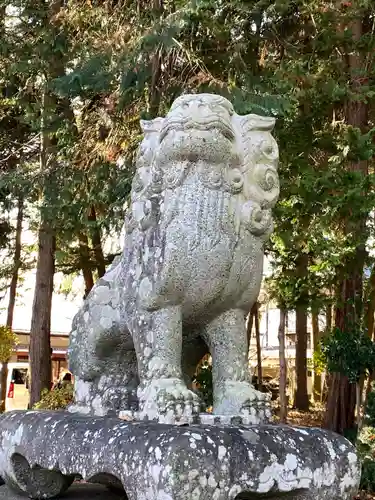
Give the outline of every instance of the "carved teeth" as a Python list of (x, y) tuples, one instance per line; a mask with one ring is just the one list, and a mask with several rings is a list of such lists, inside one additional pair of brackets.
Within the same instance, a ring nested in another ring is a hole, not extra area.
[(170, 131), (179, 131), (183, 132), (189, 130), (206, 131), (217, 130), (226, 138), (231, 141), (235, 139), (235, 134), (232, 127), (221, 121), (217, 120), (212, 120), (207, 122), (197, 122), (171, 121), (167, 123), (165, 127), (161, 130), (159, 142), (161, 143)]

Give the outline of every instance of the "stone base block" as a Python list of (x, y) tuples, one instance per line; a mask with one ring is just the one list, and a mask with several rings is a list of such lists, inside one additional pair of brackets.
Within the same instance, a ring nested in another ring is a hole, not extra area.
[(0, 475), (10, 487), (27, 494), (31, 498), (52, 498), (64, 492), (77, 476), (93, 483), (101, 483), (122, 494), (127, 500), (244, 500), (249, 499), (350, 500), (356, 492), (360, 477), (360, 469), (354, 447), (343, 437), (321, 430), (268, 425), (260, 426), (217, 426), (205, 425), (177, 426), (146, 422), (127, 422), (117, 418), (84, 416), (67, 412), (24, 411), (7, 413), (0, 417)]

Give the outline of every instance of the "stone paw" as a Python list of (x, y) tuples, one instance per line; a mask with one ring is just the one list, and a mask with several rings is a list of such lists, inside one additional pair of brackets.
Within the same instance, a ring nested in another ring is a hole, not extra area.
[(198, 396), (186, 387), (183, 381), (176, 378), (166, 378), (152, 381), (147, 385), (139, 389), (138, 394), (140, 405), (140, 409), (138, 417), (143, 420), (153, 420), (162, 423), (176, 424), (193, 423), (199, 414), (200, 406), (200, 400)]
[(247, 423), (256, 424), (264, 422), (270, 416), (268, 411), (270, 398), (268, 394), (265, 394), (258, 391), (249, 383), (244, 381), (226, 381), (215, 396), (214, 407), (214, 414), (223, 415), (239, 416), (244, 418)]

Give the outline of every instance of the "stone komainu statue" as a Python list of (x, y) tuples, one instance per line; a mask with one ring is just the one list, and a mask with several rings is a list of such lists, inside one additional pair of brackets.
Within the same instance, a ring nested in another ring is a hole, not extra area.
[(275, 119), (254, 115), (238, 116), (229, 101), (214, 94), (183, 95), (175, 101), (166, 117), (142, 123), (144, 138), (139, 151), (131, 195), (131, 205), (125, 225), (126, 235), (123, 255), (96, 284), (73, 322), (69, 352), (71, 370), (75, 376), (75, 406), (70, 410), (100, 415), (113, 411), (135, 409), (141, 419), (153, 419), (162, 422), (189, 421), (199, 412), (199, 399), (188, 387), (196, 367), (204, 354), (211, 352), (213, 365), (214, 413), (220, 415), (253, 414), (253, 423), (261, 422), (263, 414), (254, 410), (266, 397), (254, 389), (249, 380), (245, 316), (257, 298), (261, 284), (264, 242), (272, 230), (271, 209), (278, 197), (279, 187), (277, 171), (278, 147), (271, 134)]

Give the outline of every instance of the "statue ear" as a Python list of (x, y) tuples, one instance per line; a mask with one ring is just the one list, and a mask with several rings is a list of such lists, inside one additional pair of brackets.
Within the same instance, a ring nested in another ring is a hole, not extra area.
[(276, 119), (272, 117), (266, 117), (258, 115), (253, 114), (249, 114), (241, 117), (240, 116), (241, 128), (244, 132), (248, 132), (253, 130), (262, 131), (266, 131), (271, 132), (275, 125)]
[(144, 135), (151, 133), (159, 132), (161, 129), (162, 125), (164, 121), (164, 118), (159, 117), (152, 120), (140, 120), (140, 125)]

